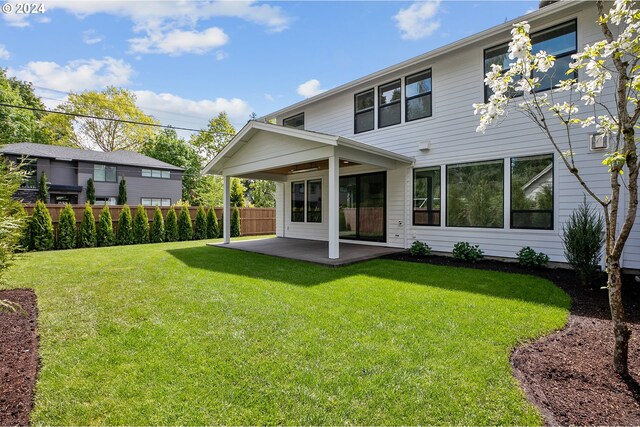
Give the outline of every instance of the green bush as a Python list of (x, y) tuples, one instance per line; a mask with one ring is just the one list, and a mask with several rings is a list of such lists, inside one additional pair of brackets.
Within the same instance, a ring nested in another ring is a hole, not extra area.
[(77, 227), (75, 214), (73, 209), (70, 204), (66, 204), (59, 217), (58, 230), (57, 247), (60, 249), (72, 249), (77, 247)]
[(207, 213), (207, 238), (218, 238), (220, 235), (218, 220), (215, 210), (212, 206)]
[(115, 237), (113, 229), (113, 223), (109, 208), (106, 204), (102, 210), (99, 216), (97, 232), (97, 245), (101, 247), (113, 246), (115, 242)]
[(431, 249), (426, 243), (418, 241), (414, 241), (412, 245), (409, 250), (410, 254), (417, 257), (420, 256), (426, 256), (430, 255), (431, 251)]
[(239, 211), (237, 207), (234, 207), (232, 214), (230, 228), (231, 228), (230, 233), (230, 237), (240, 237), (241, 235), (241, 229), (240, 216)]
[(117, 203), (120, 205), (124, 205), (127, 203), (127, 199), (126, 182), (124, 177), (122, 177), (120, 182), (119, 185), (119, 190), (117, 199)]
[(518, 259), (519, 264), (525, 267), (540, 268), (546, 266), (550, 258), (545, 254), (541, 252), (536, 252), (533, 248), (526, 246), (528, 247), (524, 247), (516, 254)]
[(132, 231), (132, 221), (131, 212), (129, 206), (125, 204), (123, 207), (119, 217), (117, 226), (116, 245), (127, 245), (132, 244), (133, 240)]
[(31, 229), (31, 217), (28, 216), (22, 204), (18, 202), (16, 206), (17, 212), (15, 217), (23, 219), (22, 223), (19, 228), (20, 230), (20, 234), (17, 240), (17, 244), (15, 247), (15, 252), (24, 252), (28, 251), (32, 248)]
[(454, 245), (452, 254), (454, 259), (474, 263), (480, 260), (484, 257), (484, 253), (480, 248), (479, 250), (479, 245), (472, 245), (467, 242), (459, 242)]
[(193, 240), (201, 240), (207, 238), (207, 220), (205, 211), (203, 206), (199, 206), (197, 211), (194, 225), (193, 236)]
[(96, 228), (95, 219), (90, 205), (87, 201), (83, 215), (82, 221), (80, 227), (80, 236), (79, 247), (96, 247)]
[(149, 221), (148, 216), (146, 210), (142, 205), (138, 205), (136, 213), (133, 222), (133, 244), (142, 244), (149, 243)]
[(585, 198), (582, 203), (571, 215), (568, 221), (563, 228), (563, 234), (562, 238), (564, 247), (564, 252), (567, 260), (572, 267), (578, 274), (582, 284), (586, 287), (590, 285), (599, 268), (604, 239), (603, 235), (604, 231), (604, 224), (602, 218), (595, 209), (588, 205)]
[(38, 191), (37, 200), (47, 204), (48, 201), (48, 191), (47, 178), (46, 173), (43, 172), (40, 177), (38, 188)]
[(92, 205), (94, 205), (96, 200), (95, 191), (95, 187), (93, 178), (89, 178), (87, 182), (86, 194), (87, 196), (87, 202), (91, 204)]
[(182, 206), (178, 219), (178, 240), (183, 241), (192, 240), (193, 230), (188, 206)]
[(171, 207), (167, 215), (165, 225), (165, 241), (170, 242), (177, 241), (179, 237), (178, 233), (177, 216), (174, 207)]
[(41, 201), (37, 201), (31, 221), (32, 246), (34, 250), (39, 251), (50, 250), (54, 248), (54, 230), (50, 214), (44, 203)]
[(151, 230), (151, 243), (162, 243), (165, 239), (165, 229), (164, 220), (161, 209), (157, 205), (155, 208), (152, 227)]

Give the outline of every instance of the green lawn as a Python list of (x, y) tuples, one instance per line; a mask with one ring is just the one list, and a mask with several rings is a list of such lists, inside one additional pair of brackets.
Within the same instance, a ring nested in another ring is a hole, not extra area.
[(297, 424), (541, 424), (542, 418), (526, 400), (511, 372), (508, 355), (515, 345), (562, 327), (568, 317), (569, 297), (549, 282), (529, 276), (378, 260), (337, 269), (207, 246), (202, 241), (26, 254), (10, 271), (7, 278), (8, 287), (33, 287), (38, 295), (41, 366), (32, 421), (34, 425), (157, 424)]

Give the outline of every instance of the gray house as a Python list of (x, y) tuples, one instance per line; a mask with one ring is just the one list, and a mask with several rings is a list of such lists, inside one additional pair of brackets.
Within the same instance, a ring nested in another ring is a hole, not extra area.
[(25, 157), (28, 163), (26, 167), (32, 171), (31, 178), (23, 184), (18, 196), (26, 202), (35, 202), (37, 195), (38, 178), (45, 172), (49, 186), (49, 203), (60, 203), (83, 204), (87, 201), (86, 188), (89, 179), (93, 177), (97, 205), (116, 205), (120, 181), (125, 177), (127, 189), (127, 203), (133, 205), (147, 205), (170, 206), (182, 198), (182, 181), (183, 169), (136, 152), (121, 150), (110, 152), (105, 152), (33, 143), (6, 144), (0, 151), (8, 159), (15, 161)]

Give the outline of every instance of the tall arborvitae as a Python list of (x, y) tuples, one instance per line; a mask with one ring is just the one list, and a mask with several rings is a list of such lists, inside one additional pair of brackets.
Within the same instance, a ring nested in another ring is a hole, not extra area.
[(231, 220), (230, 229), (231, 227), (230, 233), (230, 237), (240, 237), (241, 235), (241, 227), (240, 216), (239, 211), (237, 207), (234, 207), (233, 210)]
[(50, 214), (44, 203), (41, 201), (37, 201), (31, 221), (31, 225), (32, 245), (33, 249), (37, 251), (50, 250), (54, 248), (54, 230)]
[(77, 227), (75, 213), (70, 204), (67, 204), (60, 214), (58, 224), (58, 232), (57, 247), (60, 249), (71, 249), (77, 247)]
[(92, 205), (94, 205), (96, 200), (95, 191), (95, 187), (93, 178), (89, 178), (87, 182), (86, 194), (87, 198), (87, 202)]
[(207, 238), (218, 238), (220, 234), (219, 229), (218, 219), (214, 208), (212, 206), (207, 213)]
[(176, 215), (174, 207), (171, 207), (167, 215), (165, 225), (165, 241), (170, 242), (177, 241), (179, 237), (178, 232), (177, 215)]
[(117, 199), (117, 203), (120, 205), (124, 205), (127, 203), (127, 199), (126, 182), (124, 176), (121, 179), (119, 186), (119, 190)]
[(178, 240), (183, 241), (192, 239), (193, 230), (190, 215), (189, 208), (186, 206), (182, 206), (178, 219)]
[(115, 242), (115, 237), (113, 229), (113, 222), (108, 205), (105, 205), (102, 210), (99, 216), (97, 232), (97, 245), (101, 247), (112, 246)]
[(151, 229), (151, 243), (162, 243), (165, 239), (165, 228), (164, 221), (161, 209), (157, 205), (154, 212), (153, 223)]
[(123, 207), (118, 220), (117, 229), (116, 243), (119, 245), (127, 245), (132, 244), (132, 223), (131, 212), (129, 206), (125, 204)]
[(47, 177), (45, 172), (43, 172), (40, 177), (38, 188), (38, 191), (37, 200), (42, 202), (44, 203), (48, 203), (48, 190)]
[(207, 238), (207, 220), (205, 211), (203, 206), (199, 206), (197, 211), (194, 225), (193, 238), (195, 240), (201, 240)]
[(142, 244), (149, 243), (149, 221), (148, 216), (146, 210), (142, 205), (138, 205), (133, 224), (133, 242), (136, 244)]
[(80, 227), (80, 232), (79, 247), (96, 247), (96, 229), (95, 218), (92, 211), (91, 205), (87, 201), (83, 215), (82, 221)]

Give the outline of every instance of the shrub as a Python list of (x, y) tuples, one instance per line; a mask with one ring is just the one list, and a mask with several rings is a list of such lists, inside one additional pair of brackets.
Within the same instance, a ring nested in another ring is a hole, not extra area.
[(106, 204), (102, 210), (100, 214), (98, 222), (97, 237), (97, 245), (101, 247), (112, 246), (115, 242), (115, 237), (114, 235), (112, 218), (110, 212), (109, 208)]
[(207, 239), (207, 220), (205, 211), (203, 206), (199, 206), (196, 214), (193, 233), (193, 239), (198, 240)]
[(602, 249), (604, 242), (603, 234), (604, 230), (604, 224), (602, 218), (596, 210), (588, 205), (585, 198), (582, 203), (571, 215), (568, 221), (563, 228), (563, 234), (562, 238), (564, 247), (564, 252), (567, 260), (572, 267), (579, 275), (581, 282), (584, 286), (589, 286), (594, 276), (598, 270)]
[(189, 209), (187, 206), (182, 206), (178, 219), (178, 240), (182, 241), (191, 240), (193, 232)]
[(165, 228), (164, 221), (161, 209), (157, 205), (154, 212), (153, 222), (151, 230), (151, 243), (162, 243), (165, 239)]
[(426, 243), (418, 241), (414, 241), (412, 245), (409, 250), (410, 254), (417, 257), (420, 256), (426, 256), (430, 255), (431, 251), (431, 249)]
[(96, 228), (95, 219), (90, 205), (87, 201), (83, 215), (82, 221), (80, 227), (80, 238), (79, 247), (96, 247)]
[(132, 244), (133, 239), (132, 232), (132, 223), (131, 212), (129, 206), (125, 204), (123, 207), (118, 220), (116, 242), (116, 244), (121, 245), (127, 245)]
[(38, 191), (37, 200), (47, 204), (48, 200), (48, 189), (46, 173), (43, 172), (40, 177), (38, 188)]
[(467, 242), (459, 242), (454, 245), (452, 254), (455, 259), (464, 261), (474, 263), (483, 258), (484, 253), (480, 248), (479, 250), (479, 245), (472, 245)]
[(45, 205), (42, 201), (37, 201), (31, 221), (32, 246), (34, 250), (39, 251), (50, 250), (54, 248), (54, 229), (49, 212)]
[(60, 249), (69, 249), (76, 248), (77, 244), (77, 229), (75, 213), (70, 204), (66, 204), (59, 217), (57, 247)]
[(232, 214), (230, 228), (231, 228), (230, 233), (230, 237), (240, 237), (241, 235), (241, 229), (240, 216), (239, 211), (237, 207), (234, 207)]
[(167, 215), (165, 225), (165, 241), (169, 242), (173, 242), (178, 240), (178, 233), (177, 216), (174, 207), (171, 207)]
[(86, 194), (87, 196), (87, 202), (92, 205), (94, 205), (96, 200), (95, 191), (95, 187), (93, 178), (89, 178), (87, 182)]
[(118, 193), (117, 202), (120, 205), (124, 205), (127, 203), (127, 199), (126, 182), (124, 177), (122, 177), (120, 182), (119, 185), (119, 189)]
[(149, 242), (149, 221), (148, 216), (146, 210), (142, 205), (138, 205), (136, 213), (134, 217), (133, 224), (133, 244), (144, 244)]
[(20, 232), (20, 235), (17, 240), (17, 244), (15, 248), (15, 252), (25, 252), (30, 250), (32, 246), (31, 231), (31, 218), (27, 214), (21, 202), (16, 205), (17, 212), (15, 216), (17, 218), (22, 218), (23, 221), (19, 228)]
[(214, 208), (212, 206), (207, 213), (207, 238), (218, 238), (220, 234), (218, 219)]
[(529, 246), (524, 247), (516, 254), (518, 259), (519, 264), (525, 267), (540, 268), (546, 266), (550, 258), (545, 254), (541, 252), (537, 252)]

